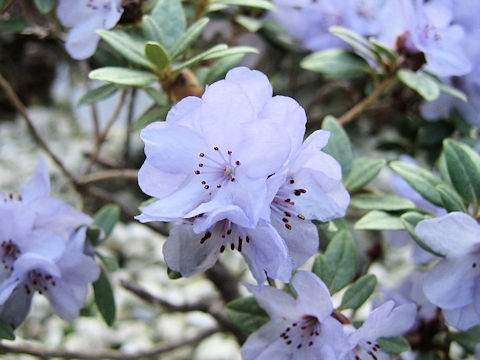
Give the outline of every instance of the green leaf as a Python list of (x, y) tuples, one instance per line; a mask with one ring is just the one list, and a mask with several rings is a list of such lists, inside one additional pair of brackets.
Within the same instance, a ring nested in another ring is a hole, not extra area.
[(457, 191), (466, 201), (475, 205), (476, 206), (480, 204), (480, 156), (472, 149), (466, 145), (452, 140), (445, 140), (443, 144), (443, 150), (450, 178), (454, 187)]
[(154, 100), (157, 105), (166, 105), (168, 104), (168, 100), (167, 96), (164, 91), (160, 89), (160, 90), (153, 87), (146, 87), (148, 88), (144, 88), (144, 89), (148, 95), (152, 100)]
[[(164, 46), (169, 52), (173, 49), (184, 33), (186, 28), (186, 23), (185, 14), (181, 2), (178, 0), (158, 0), (150, 16), (145, 16), (143, 21), (144, 29), (149, 39), (150, 40), (158, 42)], [(146, 23), (145, 25), (145, 19), (147, 18)]]
[(398, 336), (400, 337), (393, 337), (387, 338), (383, 337), (376, 340), (376, 341), (380, 346), (382, 351), (388, 354), (398, 355), (403, 352), (410, 350), (410, 346), (408, 342), (405, 338)]
[(330, 242), (325, 253), (326, 260), (332, 272), (332, 279), (329, 288), (332, 294), (333, 294), (342, 289), (354, 278), (356, 270), (357, 260), (357, 251), (355, 242), (350, 232), (346, 230), (340, 230), (333, 238)]
[(127, 59), (134, 63), (142, 66), (148, 68), (153, 67), (145, 56), (144, 49), (145, 45), (144, 41), (133, 37), (125, 32), (117, 30), (113, 31), (100, 29), (96, 31), (101, 37), (107, 43), (119, 53)]
[(427, 245), (417, 236), (415, 232), (415, 228), (418, 223), (423, 220), (432, 218), (431, 216), (423, 214), (416, 212), (408, 212), (403, 214), (400, 218), (405, 228), (418, 245), (428, 252), (438, 256), (443, 256), (433, 250)]
[(0, 31), (1, 31), (5, 33), (18, 33), (23, 31), (28, 25), (27, 21), (22, 17), (14, 17), (16, 18), (4, 19), (6, 20), (0, 19)]
[(358, 309), (371, 295), (374, 291), (377, 284), (377, 279), (375, 275), (370, 274), (361, 277), (344, 293), (341, 304), (339, 309)]
[(242, 59), (244, 55), (242, 54), (237, 54), (235, 55), (231, 55), (223, 58), (216, 62), (208, 71), (206, 75), (204, 83), (206, 84), (210, 84), (216, 81), (224, 78), (226, 73), (231, 69), (237, 65)]
[(405, 198), (395, 195), (371, 194), (359, 194), (352, 197), (350, 204), (355, 207), (360, 209), (367, 210), (378, 210), (393, 211), (409, 209), (415, 209), (415, 204), (411, 201)]
[(392, 169), (408, 182), (423, 198), (437, 206), (443, 206), (443, 202), (439, 193), (436, 189), (436, 186), (444, 184), (441, 179), (440, 179), (429, 171), (419, 166), (400, 161), (392, 161), (389, 165)]
[(417, 92), (427, 101), (432, 101), (436, 99), (440, 94), (440, 89), (436, 81), (427, 75), (423, 73), (415, 72), (408, 70), (402, 69), (397, 72), (397, 76), (403, 83)]
[(97, 87), (88, 91), (82, 96), (78, 102), (78, 106), (89, 105), (110, 97), (116, 93), (119, 89), (119, 87), (113, 84), (104, 84)]
[(438, 82), (437, 84), (441, 92), (450, 95), (463, 101), (466, 102), (468, 101), (466, 94), (459, 90), (455, 88), (454, 88), (447, 84), (442, 82)]
[(250, 17), (243, 15), (239, 15), (235, 17), (235, 21), (239, 24), (246, 28), (248, 31), (253, 33), (256, 32), (262, 28), (263, 24), (262, 20), (255, 18)]
[(267, 10), (274, 10), (275, 8), (273, 4), (269, 1), (263, 0), (211, 0), (210, 2), (212, 5), (216, 3), (225, 5), (238, 6), (243, 6), (257, 8)]
[(475, 353), (476, 346), (480, 343), (480, 326), (478, 326), (467, 330), (469, 331), (451, 333), (452, 338), (460, 345), (470, 353)]
[(119, 266), (119, 265), (116, 259), (111, 257), (105, 256), (98, 252), (98, 251), (94, 251), (98, 258), (99, 258), (109, 271), (114, 272), (118, 270)]
[(94, 220), (93, 224), (97, 226), (103, 230), (103, 237), (99, 240), (102, 242), (110, 235), (114, 227), (118, 221), (120, 216), (120, 208), (116, 205), (111, 204), (103, 207), (94, 215)]
[(175, 66), (172, 72), (177, 72), (194, 64), (201, 61), (206, 59), (206, 57), (212, 54), (228, 49), (228, 46), (225, 44), (219, 44), (202, 53), (194, 57), (189, 59), (186, 61)]
[(231, 47), (227, 49), (221, 50), (207, 55), (204, 59), (205, 60), (210, 60), (214, 59), (227, 57), (229, 56), (241, 54), (243, 55), (247, 53), (255, 53), (255, 54), (259, 53), (258, 50), (252, 47), (246, 46), (234, 46), (236, 47)]
[[(182, 277), (181, 273), (175, 271), (170, 269), (171, 268), (167, 268), (167, 274), (168, 278), (172, 280), (176, 280), (182, 278)], [(156, 198), (155, 200), (157, 200)]]
[(58, 0), (34, 0), (35, 3), (40, 12), (44, 14), (48, 13), (56, 7), (57, 1)]
[(154, 74), (149, 72), (118, 67), (104, 67), (91, 71), (89, 74), (89, 78), (93, 80), (102, 80), (117, 84), (131, 86), (140, 86), (138, 87), (146, 86), (158, 80)]
[(397, 60), (397, 55), (388, 47), (380, 43), (374, 38), (373, 37), (368, 40), (373, 46), (375, 50), (375, 52), (381, 55), (385, 55), (389, 60), (389, 64), (392, 68), (393, 67), (397, 64), (398, 58)]
[(131, 129), (133, 132), (141, 130), (149, 124), (155, 121), (161, 121), (165, 120), (165, 119), (170, 107), (168, 106), (159, 107), (155, 106), (148, 109), (132, 124)]
[(362, 188), (373, 180), (383, 168), (386, 164), (386, 160), (381, 159), (359, 158), (353, 160), (352, 168), (347, 177), (345, 178), (344, 183), (350, 193), (351, 193)]
[(240, 328), (249, 334), (257, 330), (266, 323), (270, 321), (268, 314), (260, 307), (254, 297), (249, 297), (237, 299), (227, 304), (226, 308), (226, 312), (232, 321), (234, 323)]
[(334, 80), (339, 79), (352, 79), (364, 77), (367, 74), (371, 73), (371, 69), (366, 61), (357, 55), (349, 51), (340, 49), (330, 49), (316, 52), (307, 56), (300, 62), (300, 66), (304, 69), (320, 73), (328, 79)]
[(4, 321), (5, 320), (0, 319), (0, 339), (13, 340), (15, 340), (15, 336), (13, 327), (9, 324)]
[(462, 212), (468, 212), (462, 199), (455, 190), (445, 184), (436, 186), (436, 189), (439, 193), (441, 197), (444, 204), (444, 208), (449, 212), (459, 211)]
[(156, 69), (161, 70), (165, 68), (170, 64), (170, 60), (169, 56), (167, 52), (159, 43), (155, 42), (148, 42), (145, 46), (145, 54), (148, 60), (154, 65)]
[(312, 268), (312, 272), (316, 274), (325, 284), (326, 286), (330, 288), (333, 276), (333, 273), (326, 258), (324, 254), (319, 254), (315, 256), (314, 262)]
[(99, 278), (93, 283), (94, 296), (96, 305), (102, 316), (105, 322), (108, 326), (112, 326), (115, 319), (116, 309), (113, 291), (109, 280), (103, 270), (101, 270)]
[(4, 10), (4, 7), (7, 5), (8, 1), (9, 0), (0, 0), (0, 10)]
[(175, 45), (171, 53), (173, 59), (185, 52), (188, 48), (198, 37), (202, 32), (206, 25), (208, 24), (209, 20), (208, 18), (202, 18), (190, 26), (188, 29), (181, 37)]
[(369, 212), (360, 219), (358, 221), (355, 225), (354, 228), (358, 230), (406, 230), (399, 216), (393, 215), (389, 213), (382, 211), (373, 210)]
[(343, 27), (337, 26), (333, 26), (328, 29), (332, 34), (338, 37), (344, 41), (358, 51), (363, 54), (370, 58), (376, 60), (380, 64), (382, 60), (380, 55), (376, 53), (376, 49), (374, 45), (370, 43), (367, 39), (351, 30)]
[(344, 178), (350, 173), (353, 163), (353, 155), (351, 145), (348, 136), (343, 128), (333, 116), (326, 116), (322, 124), (322, 129), (327, 130), (331, 133), (328, 144), (323, 149), (323, 151), (332, 156), (339, 162), (342, 168), (342, 174)]
[(90, 241), (93, 246), (97, 246), (99, 244), (100, 240), (100, 236), (102, 235), (102, 231), (99, 227), (94, 225), (90, 225), (87, 229), (86, 231), (86, 235)]

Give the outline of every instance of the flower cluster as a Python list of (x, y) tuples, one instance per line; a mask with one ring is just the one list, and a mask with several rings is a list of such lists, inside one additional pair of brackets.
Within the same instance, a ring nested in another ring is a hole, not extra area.
[(100, 37), (95, 31), (101, 29), (109, 29), (116, 25), (123, 13), (122, 0), (87, 0), (83, 1), (73, 0), (59, 0), (57, 11), (58, 18), (64, 26), (73, 28), (69, 32), (65, 46), (69, 54), (74, 58), (79, 60), (87, 58), (94, 54)]
[(0, 258), (2, 265), (0, 269), (0, 318), (15, 327), (22, 323), (29, 311), (33, 294), (37, 291), (47, 297), (55, 313), (66, 321), (73, 321), (78, 315), (80, 308), (84, 305), (89, 284), (99, 277), (99, 269), (92, 257), (86, 254), (86, 227), (81, 226), (91, 222), (91, 219), (60, 200), (50, 197), (50, 185), (46, 164), (41, 160), (31, 181), (22, 187), (21, 195), (17, 199), (12, 195), (1, 195), (0, 208)]
[(228, 71), (225, 79), (210, 85), (201, 98), (188, 97), (179, 102), (168, 114), (165, 122), (155, 122), (140, 132), (145, 145), (146, 160), (139, 172), (139, 185), (144, 192), (158, 200), (147, 206), (137, 218), (141, 221), (175, 221), (183, 223), (173, 228), (164, 247), (164, 258), (169, 267), (185, 276), (190, 276), (206, 270), (216, 262), (218, 255), (227, 249), (236, 250), (243, 255), (257, 281), (262, 284), (268, 276), (288, 283), (292, 270), (301, 265), (318, 250), (318, 232), (310, 220), (326, 221), (344, 215), (349, 202), (349, 195), (341, 181), (341, 168), (334, 158), (320, 150), (328, 143), (329, 133), (321, 130), (315, 132), (303, 143), (306, 119), (305, 112), (297, 102), (286, 96), (272, 96), (272, 88), (266, 76), (261, 72), (242, 67)]
[(376, 340), (381, 337), (389, 337), (401, 335), (407, 331), (414, 323), (417, 309), (414, 304), (406, 304), (394, 307), (394, 301), (388, 301), (370, 313), (367, 319), (360, 328), (356, 329), (350, 325), (342, 323), (334, 315), (334, 310), (329, 291), (323, 282), (311, 272), (299, 271), (293, 277), (292, 284), (297, 294), (295, 298), (283, 291), (269, 286), (261, 287), (247, 284), (248, 289), (252, 292), (261, 307), (266, 310), (271, 320), (248, 338), (242, 349), (242, 357), (246, 360), (277, 359), (324, 359), (335, 360), (382, 359), (387, 357)]
[(293, 38), (298, 39), (303, 47), (312, 50), (319, 50), (334, 47), (342, 47), (347, 46), (328, 31), (331, 26), (342, 26), (365, 36), (374, 36), (380, 42), (388, 46), (405, 59), (407, 66), (416, 70), (422, 68), (441, 76), (463, 75), (469, 73), (473, 69), (463, 47), (464, 31), (460, 25), (454, 23), (454, 3), (450, 1), (436, 0), (427, 2), (408, 0), (393, 0), (389, 1), (375, 0), (323, 0), (319, 1), (309, 0), (275, 0), (278, 10), (270, 15), (281, 23)]

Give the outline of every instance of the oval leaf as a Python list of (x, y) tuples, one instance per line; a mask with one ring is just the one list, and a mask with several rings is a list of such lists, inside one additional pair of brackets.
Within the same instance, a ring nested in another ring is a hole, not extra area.
[(352, 167), (351, 171), (345, 179), (344, 183), (350, 193), (351, 193), (362, 188), (373, 180), (383, 168), (386, 164), (386, 161), (382, 159), (359, 158), (353, 160)]
[(95, 300), (96, 305), (102, 316), (105, 322), (108, 326), (112, 326), (115, 319), (116, 309), (113, 292), (111, 285), (106, 275), (103, 270), (102, 270), (98, 279), (93, 283), (93, 287)]
[(405, 198), (395, 195), (369, 194), (360, 194), (355, 196), (351, 200), (351, 205), (357, 208), (365, 210), (378, 210), (393, 211), (409, 209), (415, 209), (415, 204), (411, 201)]
[(342, 168), (342, 174), (344, 178), (350, 173), (353, 163), (353, 154), (350, 141), (344, 129), (333, 116), (326, 116), (322, 124), (322, 129), (330, 131), (331, 134), (327, 146), (323, 148), (323, 151), (334, 157), (340, 164)]
[(374, 210), (369, 212), (360, 219), (358, 221), (355, 225), (354, 228), (358, 230), (406, 230), (399, 216), (393, 215), (383, 211)]
[(360, 278), (347, 290), (343, 296), (341, 304), (339, 309), (358, 309), (371, 295), (374, 291), (377, 284), (377, 279), (375, 275), (366, 275)]
[(226, 309), (227, 314), (234, 323), (241, 329), (250, 334), (257, 330), (266, 323), (271, 320), (268, 315), (258, 304), (256, 300), (252, 295), (251, 297), (242, 298), (235, 300), (227, 304)]
[(149, 61), (154, 65), (157, 70), (162, 70), (170, 64), (170, 60), (169, 56), (167, 52), (159, 43), (155, 42), (148, 42), (145, 46), (145, 54)]
[(402, 69), (398, 71), (397, 75), (400, 80), (406, 85), (421, 95), (424, 99), (428, 101), (432, 101), (436, 99), (440, 94), (440, 89), (436, 81), (427, 75), (423, 73), (414, 72), (409, 70)]
[(104, 68), (96, 69), (89, 73), (89, 78), (95, 80), (102, 80), (121, 85), (136, 86), (142, 87), (150, 84), (153, 82), (157, 81), (157, 77), (152, 73), (144, 71), (130, 69), (126, 68), (116, 67), (102, 67)]

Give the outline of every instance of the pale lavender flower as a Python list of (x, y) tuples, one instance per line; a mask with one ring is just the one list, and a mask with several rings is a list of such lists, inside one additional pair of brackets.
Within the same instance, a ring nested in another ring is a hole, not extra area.
[(83, 303), (87, 284), (98, 277), (98, 268), (92, 258), (84, 254), (86, 227), (76, 230), (83, 225), (90, 223), (91, 219), (60, 200), (50, 197), (50, 185), (45, 161), (40, 160), (35, 174), (28, 184), (23, 185), (18, 201), (13, 195), (3, 196), (0, 205), (0, 260), (2, 264), (0, 268), (0, 317), (15, 327), (23, 321), (29, 310), (32, 295), (35, 290), (45, 293), (49, 297), (55, 312), (65, 319), (71, 321), (75, 317)]
[(462, 46), (464, 31), (462, 27), (452, 23), (453, 15), (449, 7), (442, 1), (431, 1), (427, 3), (417, 1), (415, 7), (412, 0), (389, 0), (385, 5), (379, 17), (378, 40), (402, 53), (423, 53), (427, 62), (423, 68), (440, 76), (465, 75), (471, 71), (472, 66), (468, 59)]
[(446, 320), (449, 324), (461, 330), (465, 330), (480, 324), (480, 226), (474, 218), (464, 213), (453, 212), (444, 216), (421, 221), (415, 228), (416, 234), (433, 250), (444, 256), (426, 277), (423, 288), (426, 296), (431, 302), (442, 309)]
[(374, 24), (377, 13), (384, 1), (380, 0), (324, 0), (320, 1), (308, 0), (274, 0), (276, 10), (269, 13), (269, 17), (279, 22), (285, 29), (291, 37), (298, 40), (304, 48), (312, 50), (318, 50), (336, 47), (347, 47), (346, 43), (341, 40), (329, 32), (329, 27), (334, 26), (342, 26), (355, 31), (363, 35), (367, 35), (371, 34), (373, 30), (372, 25)]
[(66, 41), (66, 49), (71, 56), (76, 59), (84, 59), (89, 57), (94, 54), (100, 37), (95, 30), (104, 29), (110, 29), (118, 22), (123, 12), (122, 4), (122, 0), (59, 0), (57, 11), (58, 18), (63, 25), (71, 28)]
[(318, 251), (318, 233), (316, 227), (310, 220), (327, 221), (334, 218), (344, 216), (349, 202), (349, 195), (341, 181), (341, 168), (336, 160), (320, 150), (328, 143), (329, 133), (321, 130), (314, 133), (302, 144), (304, 120), (293, 122), (292, 114), (297, 114), (296, 118), (305, 119), (304, 111), (293, 99), (277, 97), (263, 108), (281, 123), (299, 126), (303, 131), (293, 130), (289, 131), (293, 151), (287, 162), (278, 172), (267, 178), (267, 196), (263, 204), (267, 209), (262, 210), (263, 216), (256, 226), (244, 226), (248, 222), (244, 211), (238, 206), (231, 204), (213, 207), (208, 203), (200, 205), (202, 215), (192, 220), (193, 224), (180, 225), (173, 228), (164, 247), (165, 260), (169, 267), (185, 276), (190, 276), (206, 270), (216, 262), (218, 255), (227, 249), (238, 250), (244, 257), (257, 281), (262, 284), (267, 276), (289, 282), (292, 269), (297, 268)]
[(377, 359), (382, 360), (391, 358), (387, 354), (382, 351), (376, 340), (381, 337), (390, 337), (399, 336), (407, 332), (412, 326), (415, 320), (417, 309), (416, 305), (411, 303), (402, 305), (395, 307), (394, 301), (388, 301), (370, 313), (367, 319), (358, 330), (354, 330), (349, 337), (349, 341), (353, 349), (349, 354), (348, 358), (353, 360), (366, 359)]
[[(225, 80), (218, 81), (207, 88), (202, 98), (188, 97), (179, 102), (169, 113), (165, 122), (156, 122), (142, 130), (141, 137), (145, 143), (146, 160), (139, 172), (139, 184), (143, 191), (159, 200), (144, 208), (142, 214), (136, 218), (141, 221), (181, 221), (185, 218), (195, 218), (201, 216), (203, 229), (196, 225), (196, 232), (204, 231), (215, 223), (210, 218), (216, 211), (231, 205), (241, 210), (232, 213), (230, 220), (241, 226), (255, 227), (261, 217), (265, 218), (269, 203), (267, 187), (267, 178), (279, 171), (291, 155), (293, 140), (303, 136), (306, 119), (303, 111), (296, 111), (301, 106), (290, 107), (292, 99), (278, 96), (272, 97), (272, 88), (266, 76), (258, 71), (242, 68), (229, 70)], [(284, 108), (288, 111), (279, 117), (278, 108)]]
[(259, 304), (270, 316), (271, 321), (249, 336), (241, 351), (243, 360), (257, 360), (274, 359), (278, 360), (297, 359), (313, 360), (318, 359), (343, 359), (349, 348), (348, 338), (344, 331), (342, 324), (331, 316), (333, 312), (333, 304), (328, 290), (324, 283), (312, 272), (300, 271), (293, 276), (292, 283), (298, 295), (296, 299), (285, 292), (269, 286), (255, 286), (247, 284), (247, 288), (252, 292)]

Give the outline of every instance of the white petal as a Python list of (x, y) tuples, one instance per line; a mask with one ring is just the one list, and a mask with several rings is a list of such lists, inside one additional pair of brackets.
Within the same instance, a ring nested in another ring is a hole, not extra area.
[(298, 271), (294, 276), (291, 283), (297, 292), (297, 311), (304, 313), (302, 314), (312, 315), (316, 317), (321, 321), (330, 316), (333, 311), (333, 306), (330, 294), (328, 289), (321, 279), (313, 273), (306, 271)]
[(36, 171), (31, 180), (26, 184), (21, 186), (22, 197), (22, 201), (29, 202), (35, 199), (43, 197), (49, 196), (50, 192), (50, 183), (47, 165), (44, 159), (40, 158), (38, 162)]
[(91, 18), (73, 27), (70, 31), (67, 38), (66, 45), (65, 45), (68, 52), (73, 58), (79, 60), (87, 58), (94, 54), (100, 37), (95, 31), (102, 28), (103, 22), (103, 18), (96, 16), (92, 16)]
[(452, 310), (443, 310), (443, 312), (446, 322), (450, 325), (460, 330), (465, 331), (473, 327), (480, 325), (480, 314), (475, 310), (475, 306), (472, 304), (458, 309)]

